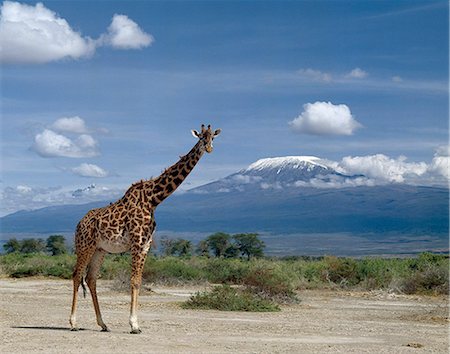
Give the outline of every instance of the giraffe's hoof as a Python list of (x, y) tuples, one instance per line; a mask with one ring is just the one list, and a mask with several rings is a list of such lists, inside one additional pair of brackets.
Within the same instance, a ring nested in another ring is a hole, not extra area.
[(139, 328), (137, 329), (132, 329), (130, 333), (133, 334), (140, 334), (142, 332)]
[(77, 327), (73, 327), (72, 326), (71, 331), (79, 331), (79, 328)]
[(105, 328), (102, 328), (101, 332), (110, 332), (110, 329), (107, 327), (103, 327)]

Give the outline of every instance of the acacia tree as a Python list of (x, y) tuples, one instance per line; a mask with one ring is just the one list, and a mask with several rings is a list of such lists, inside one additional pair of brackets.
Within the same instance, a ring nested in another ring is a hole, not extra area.
[(201, 240), (198, 244), (197, 246), (196, 253), (201, 256), (205, 256), (208, 257), (210, 256), (209, 251), (209, 246), (207, 240)]
[(176, 252), (177, 255), (183, 257), (188, 257), (192, 255), (193, 247), (192, 242), (188, 240), (184, 239), (177, 239), (176, 242), (175, 246)]
[(179, 238), (177, 239), (171, 239), (165, 238), (161, 240), (164, 255), (169, 256), (191, 256), (193, 248), (192, 242), (188, 240)]
[(45, 252), (46, 246), (45, 241), (42, 239), (37, 239), (31, 238), (29, 239), (25, 239), (20, 242), (21, 246), (20, 249), (20, 253), (27, 253), (25, 254), (32, 253), (38, 253)]
[(263, 251), (265, 247), (264, 242), (258, 238), (258, 233), (243, 233), (239, 234), (233, 235), (233, 239), (238, 249), (242, 256), (246, 256), (249, 261), (251, 257), (261, 257), (264, 255)]
[(209, 248), (213, 253), (215, 257), (224, 257), (228, 248), (230, 248), (231, 244), (230, 239), (231, 239), (230, 235), (222, 232), (217, 232), (217, 233), (210, 235), (206, 240), (207, 243)]
[(3, 246), (4, 249), (6, 253), (20, 252), (21, 244), (17, 239), (13, 238), (11, 239), (9, 239)]
[(47, 238), (46, 242), (46, 246), (47, 250), (52, 254), (50, 255), (56, 255), (65, 254), (68, 252), (65, 243), (65, 237), (61, 235), (52, 235)]

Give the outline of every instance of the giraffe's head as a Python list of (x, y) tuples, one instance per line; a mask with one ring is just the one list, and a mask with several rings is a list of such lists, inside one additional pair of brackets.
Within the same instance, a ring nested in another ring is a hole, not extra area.
[(216, 136), (220, 134), (221, 130), (222, 129), (218, 129), (214, 131), (212, 130), (210, 124), (206, 129), (204, 124), (201, 127), (201, 132), (194, 130), (191, 131), (194, 137), (198, 138), (203, 144), (202, 146), (206, 152), (211, 153), (213, 150), (213, 141)]

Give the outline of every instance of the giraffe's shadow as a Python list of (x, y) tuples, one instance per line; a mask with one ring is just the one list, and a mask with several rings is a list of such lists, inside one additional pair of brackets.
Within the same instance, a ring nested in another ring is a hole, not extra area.
[[(44, 330), (63, 331), (71, 331), (71, 329), (70, 327), (66, 327), (48, 326), (13, 326), (10, 328), (19, 329), (25, 329)], [(80, 331), (84, 331), (88, 329), (82, 328), (77, 329)]]

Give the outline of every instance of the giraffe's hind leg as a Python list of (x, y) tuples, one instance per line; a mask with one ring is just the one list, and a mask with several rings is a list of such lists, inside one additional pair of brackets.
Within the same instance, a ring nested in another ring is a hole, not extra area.
[(91, 293), (92, 298), (97, 320), (97, 324), (101, 327), (103, 332), (109, 332), (108, 328), (103, 321), (102, 318), (99, 305), (98, 300), (96, 289), (96, 283), (99, 271), (106, 253), (103, 249), (97, 249), (92, 257), (90, 262), (88, 266), (88, 270), (87, 274), (86, 279), (87, 284)]
[(95, 248), (85, 250), (84, 252), (77, 252), (77, 259), (73, 274), (73, 296), (71, 314), (70, 319), (71, 331), (77, 331), (78, 329), (76, 321), (76, 314), (78, 298), (78, 293), (79, 287), (82, 282), (82, 279), (87, 266), (91, 259), (95, 251)]

